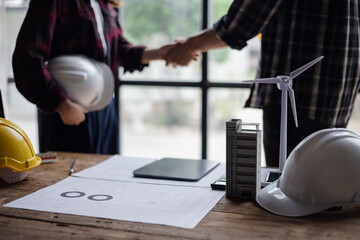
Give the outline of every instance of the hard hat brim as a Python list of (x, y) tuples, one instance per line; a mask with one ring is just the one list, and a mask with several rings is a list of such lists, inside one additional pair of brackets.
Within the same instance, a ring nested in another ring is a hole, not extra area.
[(293, 217), (297, 217), (304, 216), (320, 212), (328, 209), (335, 206), (333, 205), (309, 205), (303, 204), (287, 196), (282, 192), (277, 183), (280, 180), (277, 180), (259, 191), (256, 197), (256, 200), (259, 205), (265, 209), (273, 213), (284, 216)]
[(7, 168), (17, 172), (24, 172), (32, 169), (40, 165), (42, 161), (43, 160), (39, 157), (35, 156), (32, 158), (28, 159), (25, 161), (19, 161), (15, 159), (9, 158), (0, 158), (0, 162), (1, 160), (2, 164), (0, 164), (0, 169), (3, 168)]

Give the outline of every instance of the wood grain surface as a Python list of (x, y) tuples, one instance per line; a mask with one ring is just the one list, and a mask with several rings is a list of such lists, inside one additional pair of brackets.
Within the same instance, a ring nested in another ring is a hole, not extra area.
[(107, 159), (111, 155), (82, 154), (58, 152), (58, 162), (41, 165), (29, 172), (27, 177), (24, 181), (10, 185), (0, 181), (0, 240), (11, 239), (57, 239), (61, 240), (74, 239), (151, 239), (157, 240), (180, 239), (216, 239), (220, 240), (253, 239), (335, 239), (339, 240), (350, 239), (360, 239), (360, 207), (339, 211), (327, 211), (306, 217), (294, 218), (284, 217), (272, 214), (258, 206), (256, 202), (230, 200), (224, 196), (219, 202), (194, 229), (186, 229), (161, 225), (150, 224), (64, 214), (2, 207), (4, 204), (56, 183), (67, 177), (73, 160), (77, 158), (75, 172), (85, 169)]

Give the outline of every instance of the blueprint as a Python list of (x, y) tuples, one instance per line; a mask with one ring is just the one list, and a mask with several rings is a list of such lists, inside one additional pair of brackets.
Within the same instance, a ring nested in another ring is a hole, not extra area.
[[(132, 177), (132, 171), (155, 160), (153, 159), (129, 158), (116, 155), (93, 167), (73, 175), (53, 185), (4, 205), (6, 207), (10, 207), (78, 215), (156, 224), (161, 224), (185, 228), (194, 228), (224, 195), (224, 191), (218, 191), (210, 189), (210, 183), (225, 173), (222, 171), (213, 171), (196, 183), (151, 179), (141, 179)], [(221, 164), (216, 170), (224, 168)]]

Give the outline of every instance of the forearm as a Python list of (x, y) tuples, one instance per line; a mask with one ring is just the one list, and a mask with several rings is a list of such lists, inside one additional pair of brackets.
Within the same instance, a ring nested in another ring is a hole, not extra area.
[(142, 64), (149, 64), (151, 61), (156, 60), (160, 60), (164, 58), (160, 55), (160, 53), (159, 49), (145, 49), (142, 56), (142, 61), (141, 59)]
[(214, 49), (227, 47), (226, 43), (224, 42), (216, 36), (215, 32), (212, 28), (210, 29), (205, 30), (198, 34), (188, 38), (184, 43), (184, 47), (188, 48), (190, 52), (203, 52)]
[(165, 57), (168, 52), (176, 46), (176, 44), (168, 44), (155, 49), (146, 49), (143, 51), (142, 58), (142, 64), (149, 64), (151, 61), (156, 60), (165, 60)]

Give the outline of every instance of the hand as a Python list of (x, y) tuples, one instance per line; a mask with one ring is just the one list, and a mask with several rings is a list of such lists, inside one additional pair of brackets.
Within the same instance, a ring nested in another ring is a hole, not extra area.
[(167, 44), (169, 45), (165, 45), (159, 48), (151, 49), (145, 49), (142, 56), (142, 64), (149, 64), (151, 61), (156, 60), (165, 60), (165, 57), (171, 49), (172, 49), (177, 45), (175, 44)]
[(205, 52), (212, 49), (227, 47), (227, 44), (220, 39), (216, 34), (213, 28), (208, 29), (204, 30), (197, 34), (193, 36), (189, 37), (183, 42), (178, 42), (176, 47), (170, 51), (165, 58), (167, 65), (171, 64), (174, 66), (178, 65), (183, 66), (188, 65), (191, 60), (197, 60), (200, 55), (199, 52)]
[(200, 55), (191, 45), (188, 41), (182, 42), (178, 41), (175, 48), (171, 49), (168, 53), (165, 58), (166, 62), (166, 66), (167, 65), (171, 64), (174, 68), (178, 65), (182, 66), (186, 66), (193, 60), (197, 60)]
[(167, 44), (169, 45), (165, 45), (159, 48), (158, 50), (159, 58), (163, 60), (165, 60), (166, 57), (171, 50), (177, 46), (177, 44)]
[(61, 102), (56, 110), (59, 114), (61, 118), (61, 119), (65, 125), (73, 126), (77, 126), (78, 125), (84, 121), (86, 117), (85, 115), (88, 111), (80, 105), (68, 99), (64, 100), (66, 101)]

